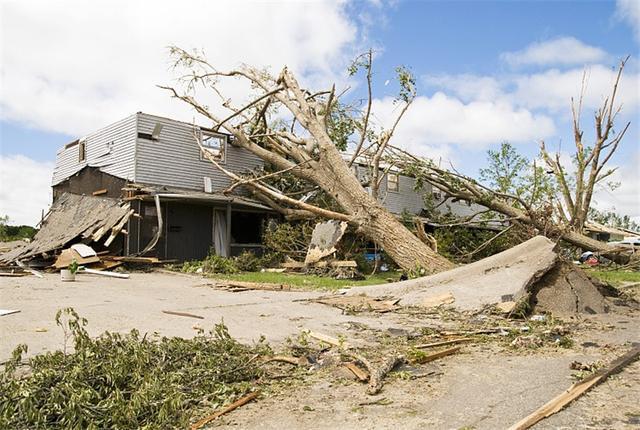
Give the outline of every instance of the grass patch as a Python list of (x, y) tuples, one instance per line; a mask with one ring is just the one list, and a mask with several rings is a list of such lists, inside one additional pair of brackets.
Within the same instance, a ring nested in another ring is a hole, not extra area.
[(262, 272), (245, 272), (234, 274), (210, 274), (207, 276), (217, 279), (250, 282), (287, 284), (295, 287), (334, 290), (352, 286), (373, 285), (386, 283), (388, 279), (399, 280), (400, 276), (400, 272), (384, 272), (371, 275), (362, 280), (341, 280), (313, 275), (284, 273)]
[(608, 283), (616, 287), (626, 282), (640, 282), (640, 272), (626, 271), (613, 271), (601, 270), (589, 269), (585, 271), (591, 276), (595, 277), (600, 280), (604, 282)]

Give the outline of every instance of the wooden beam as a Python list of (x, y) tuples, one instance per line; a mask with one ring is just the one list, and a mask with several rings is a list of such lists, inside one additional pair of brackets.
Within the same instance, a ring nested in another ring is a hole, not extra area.
[(103, 195), (108, 193), (108, 190), (106, 189), (100, 189), (93, 192), (92, 195), (95, 196)]
[(583, 380), (574, 384), (568, 389), (526, 417), (509, 428), (509, 430), (523, 430), (528, 429), (540, 421), (556, 413), (586, 392), (612, 375), (620, 371), (626, 366), (636, 360), (640, 355), (640, 346), (636, 346), (625, 354), (615, 360), (607, 367), (600, 370)]

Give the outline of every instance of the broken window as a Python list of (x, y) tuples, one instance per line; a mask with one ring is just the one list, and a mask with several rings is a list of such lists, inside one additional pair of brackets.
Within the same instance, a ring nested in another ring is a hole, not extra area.
[(206, 133), (202, 133), (202, 137), (201, 142), (203, 148), (201, 154), (201, 160), (208, 161), (204, 153), (205, 151), (219, 161), (225, 161), (225, 148), (226, 138), (223, 136)]
[(387, 176), (387, 191), (391, 191), (398, 192), (399, 190), (399, 178), (398, 174), (392, 173), (388, 173)]
[(79, 154), (78, 161), (80, 162), (84, 162), (86, 159), (86, 142), (84, 141), (80, 141), (78, 147), (79, 152), (77, 153)]

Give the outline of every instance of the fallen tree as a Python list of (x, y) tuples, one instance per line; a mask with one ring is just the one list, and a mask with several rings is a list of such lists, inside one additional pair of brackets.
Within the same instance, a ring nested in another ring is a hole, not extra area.
[[(323, 217), (347, 222), (359, 232), (380, 245), (393, 260), (405, 270), (420, 268), (432, 273), (452, 268), (452, 263), (435, 252), (413, 234), (392, 214), (383, 206), (379, 194), (379, 187), (386, 171), (380, 163), (397, 125), (415, 97), (415, 86), (412, 76), (404, 69), (398, 68), (400, 90), (397, 100), (401, 108), (392, 128), (377, 134), (373, 133), (369, 124), (371, 109), (371, 51), (357, 59), (351, 71), (366, 70), (368, 101), (364, 112), (346, 109), (340, 103), (334, 87), (327, 91), (312, 92), (300, 86), (292, 72), (285, 67), (277, 77), (249, 65), (226, 72), (219, 71), (200, 56), (172, 47), (177, 66), (186, 68), (185, 93), (169, 87), (163, 87), (213, 122), (212, 130), (224, 130), (233, 136), (232, 144), (247, 150), (264, 160), (275, 171), (259, 176), (242, 176), (226, 169), (219, 159), (203, 148), (204, 155), (234, 182), (227, 192), (240, 185), (249, 189), (264, 202), (289, 217)], [(314, 205), (302, 198), (296, 199), (268, 185), (265, 180), (284, 173), (290, 174), (323, 191), (335, 201), (340, 210), (334, 210)], [(222, 96), (219, 84), (221, 80), (234, 78), (244, 81), (260, 94), (252, 101), (238, 108)], [(229, 115), (224, 118), (197, 100), (191, 92), (198, 84), (221, 97), (223, 107), (229, 110)], [(365, 152), (371, 155), (372, 177), (370, 183), (362, 185), (350, 167), (358, 155)], [(347, 140), (356, 132), (358, 136), (355, 154), (351, 160), (345, 160), (341, 151), (346, 149)], [(280, 120), (274, 121), (269, 115), (277, 108)]]
[[(540, 145), (541, 155), (547, 166), (549, 175), (553, 173), (559, 188), (546, 204), (536, 205), (519, 195), (492, 189), (467, 176), (463, 175), (452, 169), (438, 167), (430, 160), (417, 157), (399, 148), (390, 146), (385, 151), (384, 160), (400, 167), (406, 172), (442, 191), (447, 198), (460, 199), (479, 204), (493, 211), (503, 215), (503, 221), (531, 226), (538, 233), (554, 239), (561, 239), (584, 250), (597, 252), (615, 261), (627, 261), (627, 257), (620, 254), (620, 250), (607, 244), (584, 235), (583, 231), (593, 196), (595, 186), (601, 184), (615, 172), (617, 168), (605, 168), (616, 151), (630, 124), (626, 123), (618, 133), (614, 132), (614, 122), (622, 106), (615, 106), (618, 87), (627, 58), (620, 63), (611, 93), (596, 112), (594, 119), (595, 136), (592, 145), (585, 145), (583, 138), (584, 134), (580, 124), (580, 115), (585, 88), (584, 81), (581, 94), (577, 104), (572, 100), (575, 170), (572, 174), (561, 162), (559, 152), (553, 155), (549, 153), (543, 140)], [(534, 167), (534, 174), (539, 174), (539, 170)], [(534, 189), (529, 195), (537, 195)]]

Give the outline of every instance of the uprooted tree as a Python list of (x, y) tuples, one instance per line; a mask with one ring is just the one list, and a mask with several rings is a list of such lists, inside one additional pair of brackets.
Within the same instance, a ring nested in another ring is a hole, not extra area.
[[(419, 267), (431, 273), (451, 268), (453, 264), (435, 252), (407, 229), (380, 201), (379, 191), (384, 175), (392, 165), (381, 163), (397, 125), (415, 97), (415, 83), (410, 73), (405, 68), (397, 68), (400, 90), (396, 101), (401, 108), (391, 128), (374, 133), (370, 122), (372, 98), (372, 51), (357, 58), (350, 70), (353, 74), (361, 70), (366, 74), (368, 98), (364, 109), (354, 109), (342, 104), (334, 86), (328, 91), (312, 92), (302, 87), (292, 72), (285, 67), (277, 77), (248, 65), (229, 71), (219, 71), (202, 56), (175, 47), (170, 50), (177, 66), (189, 70), (184, 79), (185, 89), (162, 87), (212, 121), (214, 130), (224, 130), (233, 136), (232, 144), (250, 151), (269, 164), (273, 171), (262, 175), (242, 175), (228, 170), (205, 150), (204, 155), (234, 182), (229, 190), (241, 185), (252, 191), (257, 198), (289, 217), (321, 217), (345, 221), (361, 233), (381, 246), (398, 265), (407, 270)], [(283, 173), (292, 175), (320, 189), (334, 200), (340, 210), (334, 210), (314, 205), (301, 198), (295, 198), (268, 185), (267, 180)], [(247, 83), (258, 93), (252, 101), (241, 106), (236, 106), (222, 94), (220, 82), (226, 79), (238, 79)], [(228, 110), (228, 116), (223, 116), (196, 99), (193, 90), (199, 85), (221, 98), (221, 105)], [(370, 181), (363, 185), (350, 167), (361, 156), (366, 156), (371, 169)], [(343, 158), (344, 138), (357, 136), (351, 160)], [(272, 117), (277, 112), (277, 121)]]
[(557, 191), (549, 195), (549, 200), (545, 203), (535, 199), (539, 194), (535, 187), (525, 195), (504, 189), (495, 189), (485, 186), (474, 179), (459, 173), (453, 169), (442, 169), (430, 160), (417, 157), (397, 147), (389, 146), (383, 156), (387, 161), (401, 167), (407, 172), (443, 191), (448, 198), (462, 199), (479, 204), (504, 216), (501, 220), (527, 225), (534, 228), (537, 233), (564, 240), (583, 249), (601, 253), (616, 260), (621, 258), (610, 245), (587, 237), (583, 233), (595, 187), (601, 184), (615, 172), (616, 168), (608, 168), (607, 164), (616, 151), (630, 124), (626, 123), (617, 133), (614, 128), (615, 119), (621, 110), (621, 105), (616, 106), (616, 94), (627, 58), (621, 61), (610, 94), (595, 113), (594, 120), (595, 137), (591, 145), (583, 142), (584, 135), (580, 122), (583, 98), (586, 87), (584, 78), (580, 96), (577, 103), (572, 99), (573, 129), (575, 150), (573, 171), (562, 164), (559, 152), (550, 155), (543, 140), (540, 145), (541, 156), (547, 168), (547, 172), (543, 172), (534, 164), (532, 186), (539, 186), (543, 181), (536, 179), (534, 175), (552, 174), (557, 185)]

